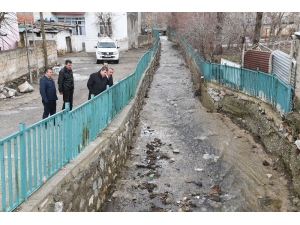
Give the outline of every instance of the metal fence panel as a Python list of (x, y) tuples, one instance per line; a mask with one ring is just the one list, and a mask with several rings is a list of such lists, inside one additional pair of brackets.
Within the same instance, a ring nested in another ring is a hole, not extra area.
[[(277, 77), (271, 74), (257, 70), (253, 70), (245, 68), (237, 68), (233, 66), (222, 65), (214, 63), (206, 62), (200, 57), (186, 40), (184, 37), (179, 37), (184, 44), (188, 53), (194, 60), (199, 70), (206, 80), (217, 83), (223, 86), (229, 87), (233, 89), (238, 90), (258, 98), (273, 105), (281, 113), (291, 111), (292, 95), (291, 96), (292, 89), (292, 85), (286, 84)], [(262, 63), (261, 65), (267, 65), (269, 57), (269, 53), (251, 51), (247, 56), (253, 55), (257, 55), (264, 58), (264, 62), (260, 62), (256, 59), (247, 59), (253, 68)], [(168, 32), (171, 34), (176, 34), (175, 32), (168, 27)], [(262, 66), (262, 70), (268, 71), (266, 66)]]

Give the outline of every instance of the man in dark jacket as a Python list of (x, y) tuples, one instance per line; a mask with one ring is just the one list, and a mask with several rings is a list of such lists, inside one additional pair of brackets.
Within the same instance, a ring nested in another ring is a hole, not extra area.
[(114, 85), (113, 84), (113, 76), (112, 76), (114, 72), (114, 69), (113, 68), (109, 68), (107, 73), (107, 77), (110, 83), (110, 86)]
[(74, 81), (72, 67), (72, 61), (70, 60), (66, 60), (65, 63), (65, 67), (62, 68), (59, 73), (58, 84), (58, 88), (60, 95), (63, 95), (63, 105), (62, 110), (66, 109), (65, 108), (65, 103), (68, 102), (70, 103), (70, 110), (72, 110), (73, 102), (74, 85)]
[(55, 83), (52, 77), (53, 72), (51, 68), (47, 68), (45, 71), (45, 75), (40, 78), (40, 93), (42, 97), (42, 102), (44, 106), (44, 112), (42, 118), (44, 119), (48, 117), (50, 113), (50, 116), (56, 113), (56, 100), (58, 100), (58, 96), (57, 98)]
[(106, 67), (102, 67), (99, 72), (93, 73), (91, 74), (87, 83), (87, 86), (89, 90), (89, 94), (88, 99), (91, 99), (91, 94), (95, 94), (93, 95), (95, 96), (106, 90), (106, 86), (108, 85), (110, 86), (113, 84), (108, 80), (107, 76), (108, 68)]

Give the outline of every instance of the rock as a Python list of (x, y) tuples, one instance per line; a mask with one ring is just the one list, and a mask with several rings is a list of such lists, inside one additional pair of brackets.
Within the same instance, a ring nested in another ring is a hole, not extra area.
[(222, 96), (223, 94), (223, 96), (226, 95), (226, 91), (225, 93), (222, 89), (220, 92)]
[(197, 186), (202, 187), (202, 182), (198, 181), (200, 182), (195, 181), (194, 182)]
[[(298, 149), (300, 149), (300, 140), (296, 140), (295, 143)], [(0, 95), (1, 95), (1, 94), (0, 93)], [(0, 96), (0, 98), (1, 98), (1, 97)]]
[(293, 138), (294, 139), (292, 135), (290, 134), (286, 136), (288, 137), (286, 138), (290, 141), (288, 142), (293, 142)]
[(4, 86), (4, 90), (6, 90), (8, 92), (13, 92), (14, 93), (18, 91), (16, 90), (11, 88), (5, 87)]
[(211, 195), (209, 199), (213, 201), (220, 202), (220, 200), (221, 200), (219, 195), (212, 194), (214, 195)]
[(186, 179), (185, 182), (187, 183), (191, 183), (192, 181), (188, 179)]
[(295, 197), (297, 198), (293, 198), (293, 200), (292, 200), (294, 205), (297, 206), (299, 203), (299, 198)]
[(1, 86), (0, 84), (0, 94), (2, 92), (5, 85), (6, 84), (2, 84)]
[(25, 83), (24, 83), (19, 86), (18, 87), (19, 91), (22, 93), (30, 92), (34, 91), (34, 89), (26, 80)]
[(61, 199), (59, 195), (55, 195), (54, 194), (53, 199), (55, 202), (59, 202)]
[(55, 205), (55, 212), (62, 212), (63, 208), (63, 202), (56, 202)]
[(150, 149), (150, 150), (154, 150), (156, 148), (152, 147), (154, 146), (152, 145), (148, 143), (147, 143), (146, 147)]
[(7, 97), (2, 93), (0, 93), (0, 99), (5, 99)]
[(176, 162), (175, 161), (175, 159), (174, 158), (170, 158), (170, 163)]
[(177, 154), (181, 152), (178, 150), (173, 150), (173, 153)]
[(160, 143), (161, 141), (162, 140), (158, 138), (154, 138), (154, 142), (156, 142)]
[(267, 174), (267, 177), (270, 179), (272, 176), (272, 174)]
[(264, 167), (265, 166), (269, 166), (271, 164), (265, 160), (263, 162)]
[(196, 168), (193, 170), (201, 172), (205, 170), (201, 168)]
[(252, 147), (253, 148), (257, 148), (257, 146), (253, 144)]
[(284, 124), (280, 124), (278, 131), (283, 132), (283, 127), (284, 129), (283, 125)]
[(286, 125), (285, 128), (287, 131), (287, 132), (291, 133), (292, 131), (290, 126)]
[(220, 101), (221, 98), (218, 96), (217, 96), (213, 98), (215, 102), (216, 100), (216, 102)]
[(178, 212), (184, 212), (184, 211), (181, 207), (180, 209), (179, 207)]
[(213, 185), (210, 190), (209, 195), (218, 194), (220, 194), (221, 190), (220, 186), (218, 185)]
[(17, 91), (15, 92), (15, 96), (19, 96), (23, 95), (23, 94)]
[(166, 204), (171, 204), (172, 203), (172, 199), (170, 198), (166, 198), (165, 201)]

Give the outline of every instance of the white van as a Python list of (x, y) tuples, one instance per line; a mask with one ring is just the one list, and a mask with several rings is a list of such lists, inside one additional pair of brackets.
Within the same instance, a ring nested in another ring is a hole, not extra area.
[(119, 48), (116, 41), (110, 38), (103, 38), (98, 41), (97, 46), (95, 46), (96, 50), (97, 65), (101, 63), (101, 61), (113, 61), (117, 63), (119, 63)]

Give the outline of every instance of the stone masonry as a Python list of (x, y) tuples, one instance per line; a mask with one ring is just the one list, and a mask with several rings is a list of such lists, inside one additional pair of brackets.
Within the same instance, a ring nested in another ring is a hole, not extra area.
[[(28, 67), (27, 52), (25, 47), (15, 49), (6, 51), (0, 52), (0, 84), (6, 83), (13, 80), (21, 77), (25, 75), (29, 74)], [(31, 67), (36, 70), (36, 64), (38, 59), (39, 68), (44, 68), (44, 59), (43, 54), (42, 41), (36, 41), (36, 45), (37, 57), (35, 56), (33, 48), (29, 49), (29, 59)], [(48, 64), (52, 65), (57, 63), (57, 58), (56, 41), (47, 41)]]

